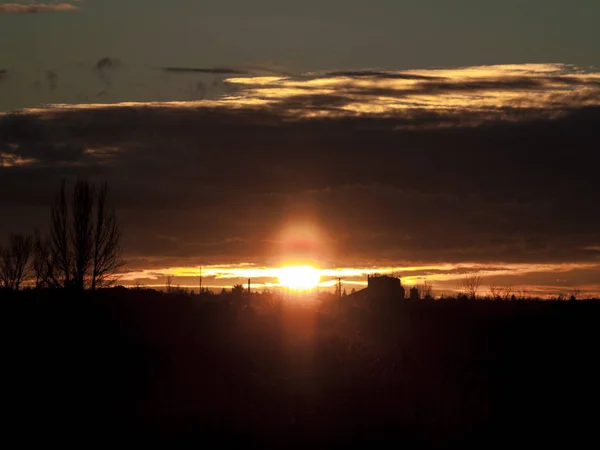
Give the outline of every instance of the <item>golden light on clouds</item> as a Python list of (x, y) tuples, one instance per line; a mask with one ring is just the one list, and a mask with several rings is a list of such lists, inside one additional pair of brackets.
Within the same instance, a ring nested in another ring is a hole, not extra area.
[[(250, 278), (255, 289), (274, 288), (288, 288), (293, 290), (306, 291), (314, 289), (333, 289), (340, 278), (344, 287), (349, 291), (354, 288), (358, 290), (367, 286), (367, 275), (384, 274), (401, 277), (403, 285), (409, 287), (426, 283), (432, 285), (437, 294), (456, 291), (465, 276), (476, 272), (484, 278), (484, 284), (502, 284), (516, 286), (541, 295), (549, 295), (556, 294), (556, 287), (540, 285), (529, 285), (527, 277), (532, 275), (555, 279), (568, 280), (573, 271), (600, 270), (600, 265), (596, 263), (556, 263), (548, 264), (496, 263), (492, 264), (470, 263), (455, 264), (449, 263), (426, 265), (400, 265), (396, 266), (323, 268), (307, 264), (290, 264), (277, 267), (261, 266), (248, 263), (242, 263), (237, 265), (215, 265), (202, 267), (203, 285), (213, 289), (230, 288), (235, 284), (243, 283)], [(128, 285), (139, 283), (149, 287), (162, 287), (167, 276), (175, 277), (175, 283), (192, 288), (198, 286), (199, 267), (174, 267), (160, 269), (132, 271), (122, 275), (121, 283)], [(600, 285), (591, 285), (586, 287), (591, 292), (600, 292)]]
[[(485, 112), (499, 110), (506, 107), (533, 108), (553, 108), (572, 105), (574, 101), (584, 105), (599, 104), (597, 97), (599, 74), (575, 66), (560, 64), (526, 64), (522, 65), (499, 65), (458, 68), (397, 71), (356, 72), (350, 75), (342, 73), (312, 73), (291, 77), (240, 77), (225, 79), (226, 83), (241, 88), (235, 97), (236, 102), (252, 104), (258, 100), (271, 103), (285, 102), (289, 112), (306, 117), (313, 116), (319, 111), (330, 116), (353, 114), (385, 115), (400, 111), (421, 110), (444, 110), (453, 111), (464, 110)], [(302, 102), (311, 102), (307, 97), (318, 98), (322, 107), (312, 105), (302, 110)]]
[[(396, 71), (372, 70), (348, 72), (308, 73), (284, 76), (236, 76), (222, 80), (227, 89), (218, 91), (211, 99), (163, 102), (159, 101), (83, 104), (52, 104), (42, 108), (28, 108), (21, 111), (32, 114), (90, 109), (134, 107), (176, 109), (204, 108), (241, 109), (255, 109), (275, 112), (288, 119), (302, 119), (314, 117), (401, 116), (409, 117), (426, 112), (437, 112), (451, 117), (461, 112), (476, 113), (480, 122), (495, 116), (507, 119), (506, 109), (545, 111), (553, 117), (570, 108), (600, 105), (600, 75), (595, 68), (586, 68), (562, 64), (525, 64), (521, 65), (496, 65), (458, 68)], [(462, 124), (472, 123), (463, 119)]]
[(0, 153), (0, 167), (6, 167), (23, 166), (33, 164), (37, 162), (37, 160), (33, 158), (24, 158), (20, 156), (8, 153)]

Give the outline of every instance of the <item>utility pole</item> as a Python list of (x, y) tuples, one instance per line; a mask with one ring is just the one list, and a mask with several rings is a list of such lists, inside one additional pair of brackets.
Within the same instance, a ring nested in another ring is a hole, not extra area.
[(200, 265), (199, 270), (199, 295), (203, 294), (202, 293), (202, 268)]
[(341, 301), (342, 295), (342, 289), (341, 278), (338, 278), (338, 296)]

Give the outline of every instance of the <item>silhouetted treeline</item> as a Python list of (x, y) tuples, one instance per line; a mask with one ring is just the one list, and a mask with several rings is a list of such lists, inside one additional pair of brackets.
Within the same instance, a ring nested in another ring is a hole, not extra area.
[(9, 237), (8, 243), (4, 246), (0, 242), (0, 288), (7, 290), (18, 290), (25, 286), (39, 288), (60, 288), (80, 290), (111, 286), (116, 280), (115, 276), (123, 265), (120, 255), (120, 246), (121, 232), (116, 216), (115, 210), (108, 205), (107, 196), (108, 189), (106, 182), (96, 189), (89, 181), (79, 180), (74, 185), (71, 202), (67, 197), (66, 181), (62, 180), (59, 192), (51, 209), (51, 218), (47, 233), (42, 233), (37, 229), (33, 235), (14, 234)]
[(352, 303), (353, 296), (341, 298), (324, 293), (304, 301), (271, 293), (253, 294), (246, 299), (229, 291), (221, 295), (194, 296), (146, 290), (116, 288), (85, 292), (50, 290), (11, 292), (0, 300), (0, 323), (3, 364), (1, 402), (4, 429), (19, 436), (20, 442), (42, 435), (46, 441), (68, 441), (133, 438), (140, 444), (144, 438), (171, 443), (180, 438), (199, 444), (210, 442), (265, 447), (343, 446), (397, 444), (413, 447), (497, 446), (562, 444), (571, 447), (595, 436), (594, 410), (599, 400), (600, 369), (596, 363), (600, 302), (473, 301), (466, 298), (423, 301), (373, 299), (371, 304)]

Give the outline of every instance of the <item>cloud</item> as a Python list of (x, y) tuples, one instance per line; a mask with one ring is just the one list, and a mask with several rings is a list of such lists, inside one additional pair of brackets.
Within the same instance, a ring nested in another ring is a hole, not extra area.
[(449, 70), (438, 70), (395, 72), (361, 71), (328, 72), (323, 75), (316, 74), (299, 77), (240, 77), (228, 79), (224, 82), (240, 87), (241, 91), (232, 97), (239, 103), (268, 105), (272, 108), (278, 108), (289, 114), (316, 114), (352, 116), (358, 115), (388, 116), (396, 120), (403, 118), (408, 119), (407, 127), (429, 116), (434, 119), (432, 126), (452, 126), (457, 120), (481, 123), (494, 118), (520, 119), (524, 113), (536, 118), (543, 114), (556, 115), (567, 109), (600, 104), (600, 74), (571, 66), (557, 65), (527, 65), (523, 67), (507, 66), (495, 66)]
[(18, 166), (22, 166), (36, 163), (37, 161), (34, 159), (29, 158), (29, 159), (16, 155), (9, 153), (0, 153), (0, 168), (5, 168)]
[(40, 3), (33, 2), (25, 4), (19, 3), (6, 3), (0, 4), (0, 14), (20, 14), (27, 13), (50, 12), (72, 11), (76, 11), (80, 9), (79, 7), (70, 3)]
[(46, 79), (49, 85), (51, 91), (55, 90), (57, 86), (57, 82), (59, 77), (57, 73), (51, 70), (50, 70), (46, 72)]
[(197, 68), (193, 67), (161, 67), (160, 70), (175, 73), (198, 73), (224, 75), (252, 75), (257, 76), (262, 74), (275, 75), (287, 77), (293, 77), (298, 76), (291, 72), (277, 65), (263, 64), (247, 64), (238, 68), (230, 67)]
[(249, 72), (242, 70), (230, 68), (201, 68), (179, 67), (162, 67), (160, 69), (166, 72), (179, 73), (198, 73), (207, 74), (230, 75), (244, 75), (249, 74)]
[(280, 64), (272, 62), (267, 62), (263, 63), (244, 64), (243, 68), (249, 72), (256, 75), (266, 74), (273, 75), (278, 75), (282, 76), (291, 77), (297, 76), (293, 71), (286, 67)]
[[(370, 75), (325, 77), (249, 77), (230, 82), (239, 88), (236, 93), (219, 99), (193, 102), (59, 105), (0, 116), (0, 152), (9, 161), (29, 161), (0, 168), (0, 208), (38, 211), (47, 205), (61, 177), (107, 179), (126, 232), (125, 255), (141, 269), (249, 262), (276, 266), (281, 256), (280, 235), (290, 224), (309, 223), (318, 232), (318, 257), (326, 267), (436, 266), (501, 268), (516, 265), (598, 264), (600, 190), (596, 182), (600, 158), (597, 133), (600, 111), (596, 73), (561, 67), (469, 69), (453, 72), (426, 71), (427, 78), (388, 78)], [(424, 270), (413, 275), (450, 278), (463, 272)], [(377, 89), (390, 89), (389, 98), (382, 102), (373, 92)], [(34, 222), (31, 215), (23, 213), (23, 227)], [(526, 276), (512, 268), (512, 277)], [(0, 223), (0, 235), (10, 230)]]
[(108, 87), (111, 83), (110, 72), (114, 70), (122, 67), (122, 62), (118, 59), (107, 57), (103, 57), (97, 61), (93, 68), (100, 80)]
[(332, 71), (326, 72), (322, 75), (316, 74), (316, 76), (320, 76), (324, 78), (336, 78), (343, 77), (360, 78), (383, 79), (387, 79), (392, 80), (396, 79), (405, 80), (425, 80), (436, 79), (437, 77), (433, 76), (405, 73), (390, 71), (368, 70), (356, 70), (354, 71)]
[(120, 67), (121, 66), (121, 62), (117, 59), (110, 58), (108, 57), (104, 57), (99, 60), (95, 65), (95, 69), (99, 71), (103, 71)]

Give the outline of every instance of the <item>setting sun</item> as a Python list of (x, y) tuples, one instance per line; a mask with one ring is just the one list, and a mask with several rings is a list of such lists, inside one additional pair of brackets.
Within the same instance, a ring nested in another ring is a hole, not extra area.
[(309, 290), (315, 288), (320, 282), (320, 274), (319, 270), (311, 266), (291, 266), (289, 267), (284, 267), (279, 269), (278, 277), (280, 285), (291, 289), (300, 290)]

